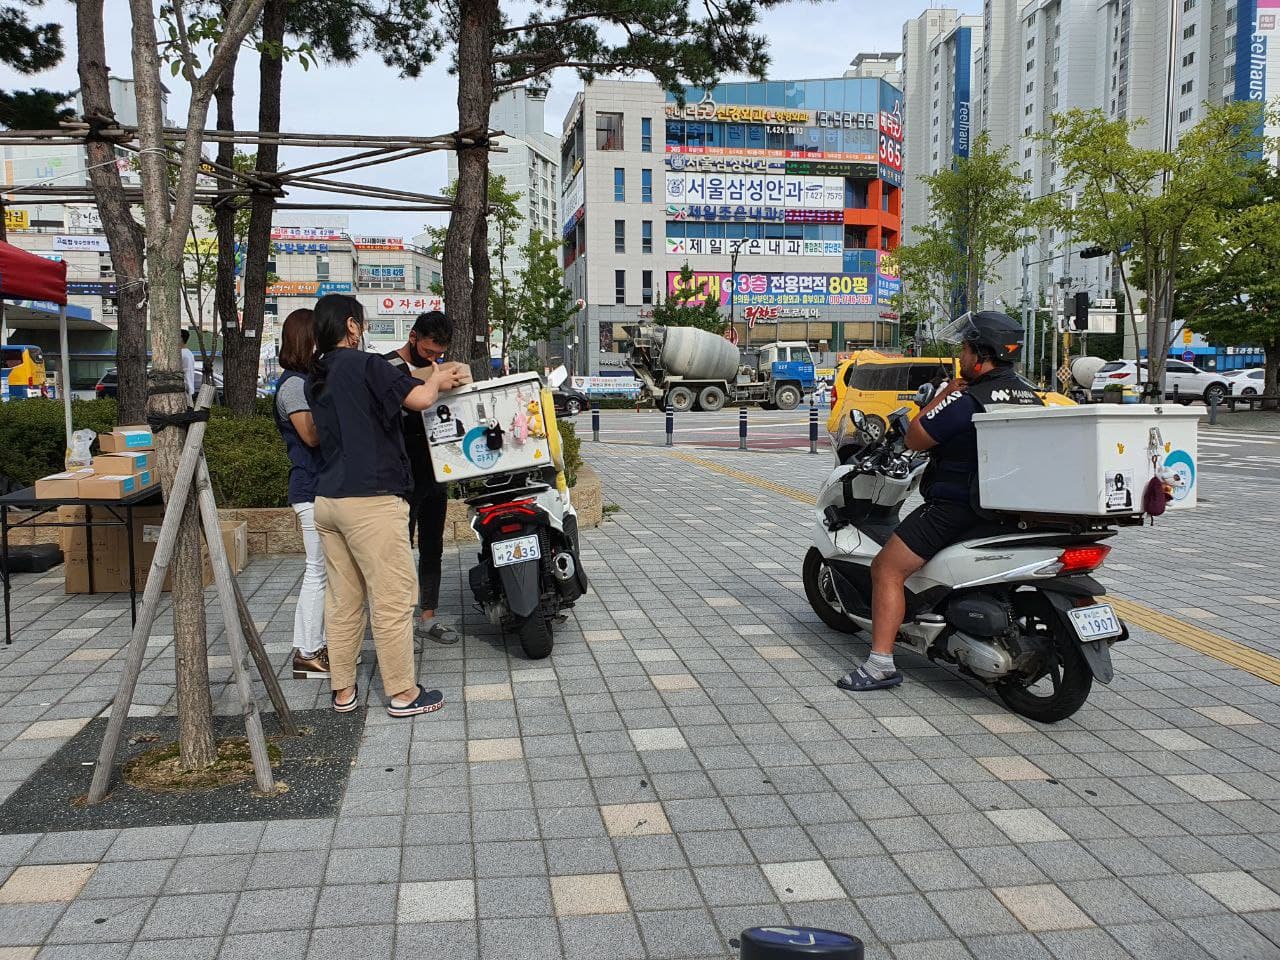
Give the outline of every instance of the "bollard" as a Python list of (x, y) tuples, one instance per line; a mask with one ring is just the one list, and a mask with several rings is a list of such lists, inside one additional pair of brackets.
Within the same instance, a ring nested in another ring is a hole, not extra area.
[(600, 405), (599, 401), (593, 401), (592, 408), (592, 423), (593, 441), (599, 442), (600, 436)]
[(747, 444), (747, 431), (748, 427), (747, 412), (747, 408), (746, 404), (742, 404), (739, 409), (739, 447), (740, 451), (745, 451), (748, 449)]
[(1175, 384), (1173, 388), (1172, 397), (1175, 403), (1180, 403), (1180, 389), (1178, 384)]
[(839, 932), (817, 928), (780, 926), (751, 928), (743, 931), (738, 942), (740, 947), (739, 960), (832, 960), (865, 960), (865, 946), (859, 938)]
[(1219, 400), (1217, 392), (1210, 393), (1209, 408), (1209, 425), (1216, 425), (1217, 423)]
[(809, 413), (809, 430), (810, 454), (818, 454), (818, 411), (816, 399), (812, 399), (810, 404)]
[(674, 414), (674, 408), (668, 400), (665, 410), (665, 445), (669, 447), (673, 446)]

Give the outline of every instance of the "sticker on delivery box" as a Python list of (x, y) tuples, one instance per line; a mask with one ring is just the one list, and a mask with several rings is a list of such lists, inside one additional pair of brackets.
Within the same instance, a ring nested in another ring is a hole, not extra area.
[(1172, 495), (1175, 502), (1186, 499), (1189, 495), (1195, 482), (1196, 470), (1194, 462), (1189, 453), (1181, 449), (1173, 451), (1166, 456), (1164, 464), (1167, 471), (1171, 472), (1174, 476), (1173, 490)]
[(501, 456), (501, 449), (493, 449), (489, 447), (486, 427), (478, 426), (469, 431), (463, 439), (462, 444), (463, 453), (469, 461), (482, 470), (487, 470), (496, 465)]
[(465, 428), (462, 420), (453, 415), (449, 407), (444, 404), (433, 410), (424, 411), (423, 416), (429, 444), (434, 445), (440, 445), (455, 442), (465, 435)]
[(1134, 476), (1132, 471), (1115, 471), (1105, 474), (1106, 510), (1113, 511), (1132, 510), (1134, 505)]

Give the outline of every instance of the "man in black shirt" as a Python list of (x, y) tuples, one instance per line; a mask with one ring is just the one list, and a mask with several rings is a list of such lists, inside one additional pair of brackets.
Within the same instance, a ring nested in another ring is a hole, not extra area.
[[(410, 462), (414, 485), (410, 501), (410, 538), (416, 538), (418, 548), (419, 614), (414, 623), (415, 646), (427, 638), (442, 644), (455, 644), (460, 637), (455, 629), (435, 620), (439, 600), (444, 532), (448, 503), (447, 486), (435, 480), (422, 414), (405, 411), (402, 417), (405, 446)], [(418, 316), (404, 346), (384, 355), (392, 365), (407, 371), (429, 366), (443, 359), (452, 337), (452, 323), (443, 312), (433, 311)]]

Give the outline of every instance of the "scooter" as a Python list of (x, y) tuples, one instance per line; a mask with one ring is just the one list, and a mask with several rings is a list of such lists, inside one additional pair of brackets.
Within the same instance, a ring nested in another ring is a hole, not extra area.
[(543, 470), (492, 478), (485, 486), (484, 492), (468, 499), (470, 524), (480, 540), (479, 563), (468, 572), (473, 596), (492, 623), (517, 636), (526, 655), (532, 659), (546, 658), (552, 650), (554, 625), (562, 610), (572, 607), (588, 588), (588, 579), (580, 560), (577, 516), (567, 489), (553, 467)]
[[(907, 613), (897, 644), (931, 660), (945, 662), (992, 687), (1011, 711), (1047, 724), (1072, 716), (1086, 701), (1095, 679), (1105, 684), (1114, 678), (1109, 646), (1128, 638), (1128, 629), (1110, 605), (1097, 599), (1107, 591), (1091, 574), (1102, 565), (1111, 548), (1103, 543), (1117, 531), (1098, 518), (1040, 518), (997, 520), (968, 539), (943, 549), (906, 582)], [(871, 563), (898, 523), (902, 505), (919, 486), (929, 455), (906, 450), (907, 409), (892, 413), (884, 436), (874, 441), (861, 434), (861, 411), (851, 411), (855, 440), (836, 443), (836, 467), (818, 494), (812, 546), (803, 562), (803, 584), (811, 607), (827, 626), (848, 634), (871, 630)], [(926, 385), (915, 398), (921, 408), (931, 399), (932, 389)]]

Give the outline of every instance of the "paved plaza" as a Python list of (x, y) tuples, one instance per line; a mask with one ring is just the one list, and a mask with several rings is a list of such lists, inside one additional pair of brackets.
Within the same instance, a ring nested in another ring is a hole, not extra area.
[[(1105, 578), (1134, 628), (1132, 640), (1113, 649), (1117, 677), (1070, 720), (1051, 726), (1022, 721), (977, 683), (912, 656), (900, 657), (904, 686), (855, 698), (832, 685), (867, 645), (830, 632), (807, 607), (799, 575), (813, 517), (807, 502), (831, 463), (800, 448), (742, 453), (713, 446), (664, 448), (629, 441), (582, 445), (616, 511), (582, 543), (593, 590), (559, 628), (552, 657), (531, 663), (474, 612), (464, 591), (470, 548), (446, 553), (445, 612), (463, 621), (464, 643), (422, 651), (422, 677), (446, 693), (444, 711), (407, 722), (386, 717), (369, 645), (359, 687), (369, 706), (362, 744), (337, 818), (0, 836), (0, 960), (27, 958), (402, 958), (406, 960), (728, 960), (746, 926), (807, 924), (856, 934), (875, 960), (1275, 960), (1280, 957), (1280, 553), (1273, 473), (1226, 456), (1239, 435), (1220, 427), (1220, 463), (1203, 462), (1200, 509), (1118, 535)], [(84, 724), (107, 708), (121, 672), (129, 630), (125, 597), (64, 597), (61, 572), (16, 578), (16, 643), (0, 655), (0, 799), (9, 795)], [(286, 667), (301, 558), (256, 558), (240, 579), (293, 706), (326, 706), (327, 683), (292, 681)], [(133, 713), (142, 716), (173, 710), (173, 646), (166, 614), (156, 626)], [(230, 664), (220, 637), (210, 646), (219, 710), (231, 713)], [(211, 591), (211, 637), (220, 634)]]

